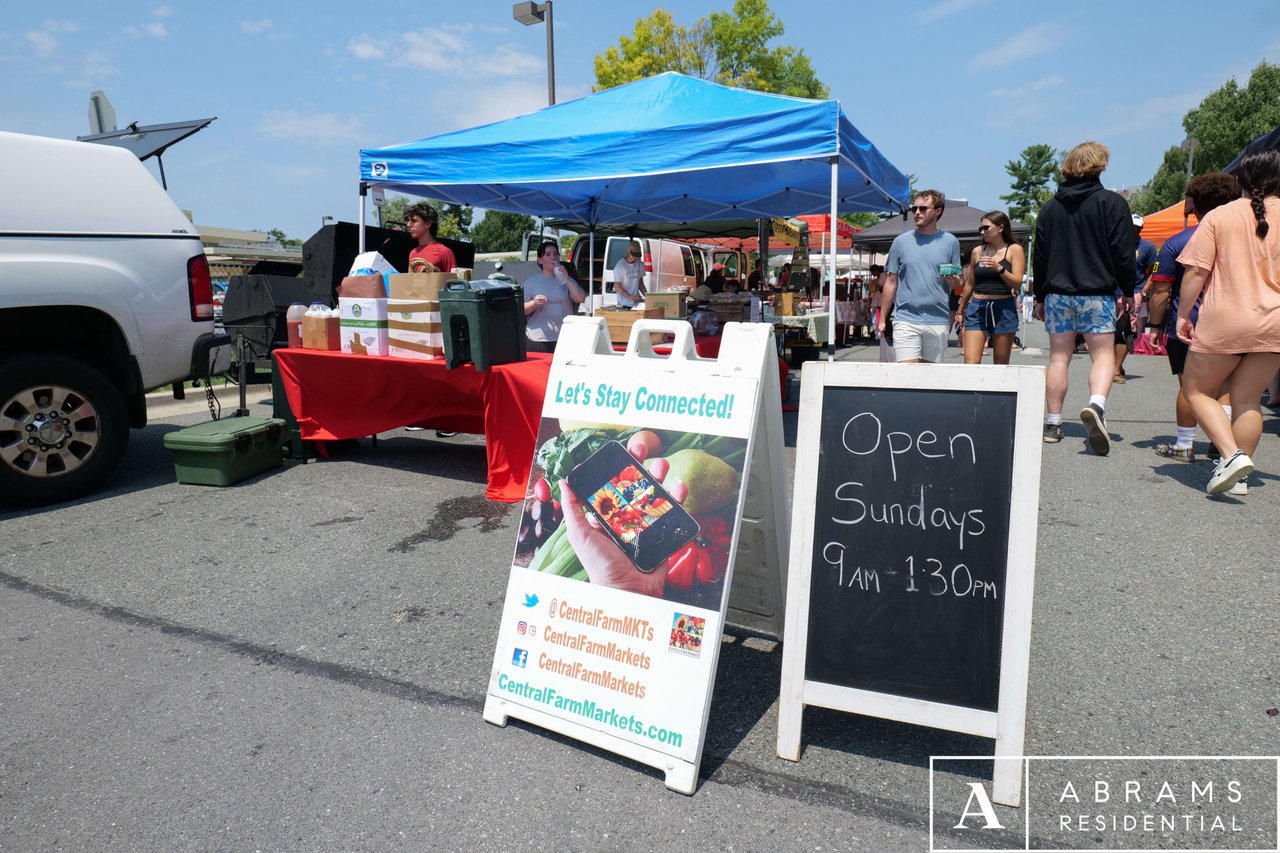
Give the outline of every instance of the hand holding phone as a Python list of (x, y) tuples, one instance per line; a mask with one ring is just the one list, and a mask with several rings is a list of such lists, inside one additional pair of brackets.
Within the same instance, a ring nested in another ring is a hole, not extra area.
[[(617, 441), (608, 443), (571, 471), (561, 487), (568, 536), (592, 581), (625, 588), (656, 587), (660, 596), (663, 572), (654, 571), (677, 550), (695, 538), (699, 530), (696, 520), (679, 504), (685, 489), (666, 491), (658, 478), (648, 471)], [(657, 580), (642, 582), (636, 575)], [(595, 525), (583, 514), (590, 513)]]

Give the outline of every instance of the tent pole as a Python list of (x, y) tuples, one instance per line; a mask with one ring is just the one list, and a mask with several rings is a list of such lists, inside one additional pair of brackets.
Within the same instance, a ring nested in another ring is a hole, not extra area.
[[(589, 239), (588, 290), (588, 316), (594, 316), (595, 311), (594, 296), (595, 291), (594, 268), (595, 232), (593, 228), (589, 232)], [(601, 290), (604, 282), (601, 280)]]
[(365, 219), (365, 199), (368, 189), (367, 184), (361, 182), (359, 186), (358, 237), (358, 254), (363, 254), (366, 250)]
[[(835, 263), (833, 250), (830, 261), (830, 279), (828, 287), (829, 335), (828, 362), (834, 361), (836, 322), (834, 294), (835, 290)], [(829, 160), (831, 171), (831, 182), (830, 215), (829, 229), (833, 236), (832, 242), (833, 248), (835, 243), (835, 230), (837, 221), (839, 159), (838, 155), (833, 155)]]

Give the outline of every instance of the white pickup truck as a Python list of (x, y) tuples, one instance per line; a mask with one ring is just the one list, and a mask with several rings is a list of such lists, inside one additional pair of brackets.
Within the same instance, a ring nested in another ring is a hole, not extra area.
[(226, 364), (229, 340), (216, 332), (209, 266), (196, 229), (131, 152), (107, 146), (0, 132), (0, 185), (5, 191), (0, 209), (0, 501), (31, 507), (78, 497), (101, 485), (124, 455), (131, 429), (147, 425), (146, 391), (208, 374)]

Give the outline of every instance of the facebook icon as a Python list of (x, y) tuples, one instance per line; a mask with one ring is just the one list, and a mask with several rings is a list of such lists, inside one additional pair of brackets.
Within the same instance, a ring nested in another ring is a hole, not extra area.
[(524, 668), (527, 666), (528, 653), (525, 649), (516, 648), (513, 655), (512, 664), (517, 667)]

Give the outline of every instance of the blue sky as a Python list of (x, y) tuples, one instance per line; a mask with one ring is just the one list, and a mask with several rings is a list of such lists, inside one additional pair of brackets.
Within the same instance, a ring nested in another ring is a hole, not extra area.
[[(89, 92), (104, 88), (116, 109), (119, 126), (218, 116), (210, 127), (168, 151), (164, 159), (171, 196), (201, 224), (250, 230), (282, 229), (292, 237), (308, 238), (326, 215), (353, 221), (357, 215), (358, 148), (393, 144), (528, 112), (546, 104), (545, 28), (512, 21), (510, 1), (442, 2), (153, 2), (72, 0), (58, 4), (9, 3), (0, 24), (0, 129), (65, 138), (86, 134)], [(925, 0), (891, 3), (771, 1), (787, 30), (779, 42), (803, 47), (855, 125), (898, 167), (933, 187), (982, 207), (1000, 207), (1009, 182), (1003, 165), (1032, 143), (1063, 147), (1098, 138), (1113, 150), (1104, 183), (1117, 188), (1149, 180), (1166, 148), (1183, 140), (1182, 115), (1233, 75), (1243, 84), (1261, 59), (1280, 64), (1280, 34), (1274, 0), (1229, 0), (1213, 7), (1184, 1), (1077, 0), (1069, 4), (1010, 3), (1005, 0)], [(594, 58), (659, 5), (614, 4), (590, 0), (554, 0), (557, 97), (561, 102), (590, 93)], [(732, 6), (731, 0), (662, 3), (681, 24)]]

